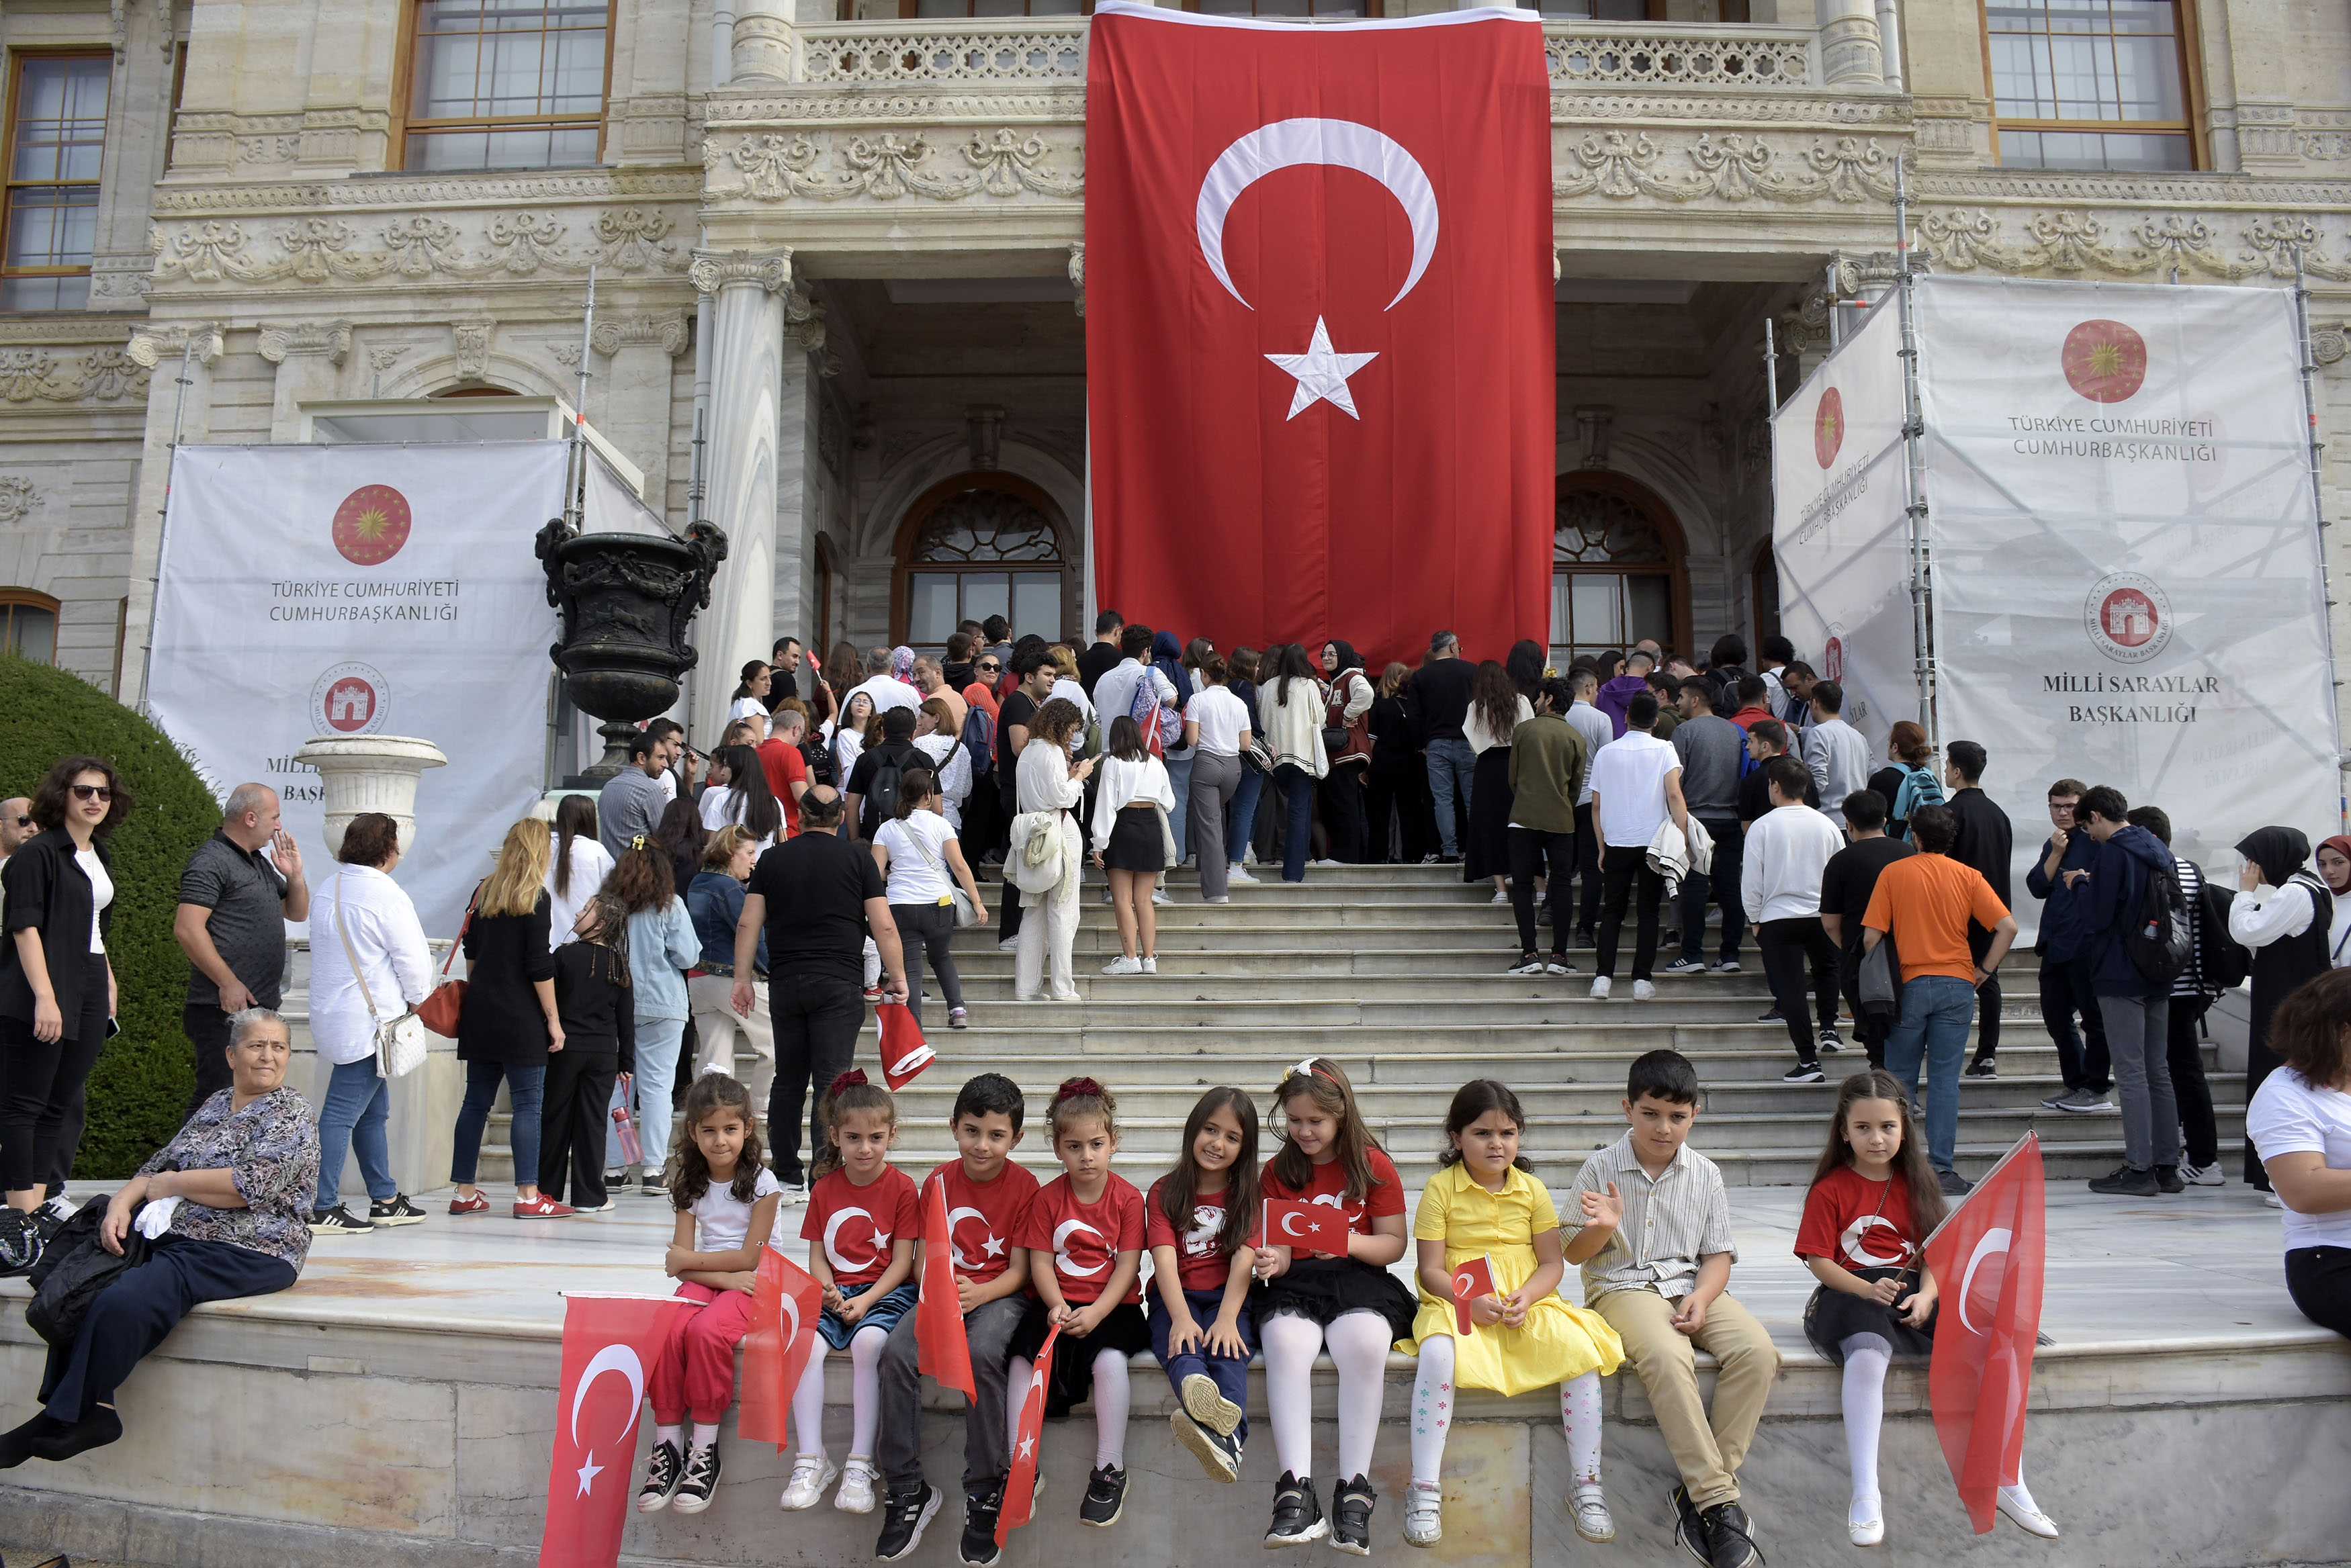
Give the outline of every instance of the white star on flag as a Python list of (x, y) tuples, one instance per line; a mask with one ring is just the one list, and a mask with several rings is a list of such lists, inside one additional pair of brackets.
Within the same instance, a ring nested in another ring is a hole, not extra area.
[(586, 1461), (578, 1471), (579, 1484), (578, 1496), (586, 1497), (591, 1494), (595, 1479), (604, 1468), (594, 1463), (592, 1449), (586, 1454)]
[(1032, 1455), (1035, 1446), (1035, 1439), (1028, 1438), (1024, 1438), (1021, 1442), (1019, 1452), (1019, 1458), (1027, 1459)]
[(987, 1237), (983, 1249), (984, 1256), (990, 1258), (1003, 1256), (1005, 1242), (990, 1234)]
[(1334, 352), (1323, 318), (1318, 316), (1307, 353), (1295, 355), (1270, 354), (1263, 356), (1297, 379), (1297, 387), (1287, 418), (1292, 420), (1318, 400), (1327, 400), (1352, 418), (1360, 419), (1346, 379), (1379, 356), (1375, 353), (1346, 354)]

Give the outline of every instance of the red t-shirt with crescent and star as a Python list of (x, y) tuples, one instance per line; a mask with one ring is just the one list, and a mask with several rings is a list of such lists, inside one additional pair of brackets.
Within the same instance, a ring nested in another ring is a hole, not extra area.
[(983, 1184), (970, 1179), (960, 1158), (943, 1164), (932, 1174), (944, 1181), (948, 1220), (950, 1253), (956, 1273), (981, 1284), (993, 1281), (1009, 1266), (1011, 1247), (1019, 1244), (1019, 1229), (1040, 1189), (1036, 1177), (1024, 1168), (1008, 1161), (995, 1180)]
[[(1263, 1198), (1280, 1201), (1305, 1201), (1332, 1207), (1343, 1213), (1351, 1230), (1359, 1234), (1373, 1234), (1374, 1219), (1405, 1214), (1405, 1191), (1393, 1164), (1382, 1150), (1374, 1146), (1365, 1151), (1374, 1181), (1367, 1198), (1351, 1202), (1345, 1199), (1346, 1168), (1341, 1159), (1310, 1167), (1310, 1180), (1301, 1189), (1292, 1189), (1276, 1174), (1274, 1159), (1268, 1160), (1260, 1179)], [(1270, 1240), (1279, 1244), (1283, 1239), (1277, 1236)]]
[(1179, 1256), (1178, 1275), (1181, 1287), (1187, 1291), (1223, 1291), (1228, 1281), (1231, 1259), (1219, 1246), (1226, 1216), (1226, 1192), (1194, 1195), (1191, 1226), (1180, 1236), (1167, 1219), (1162, 1206), (1162, 1193), (1169, 1178), (1161, 1178), (1145, 1197), (1145, 1250), (1165, 1245), (1174, 1248)]
[[(1144, 1197), (1131, 1182), (1114, 1174), (1109, 1175), (1102, 1196), (1092, 1205), (1081, 1202), (1067, 1174), (1043, 1186), (1029, 1207), (1018, 1238), (1020, 1246), (1052, 1254), (1054, 1278), (1064, 1299), (1075, 1306), (1097, 1303), (1122, 1251), (1142, 1251), (1146, 1232)], [(1123, 1301), (1140, 1303), (1140, 1272)]]
[(1921, 1239), (1915, 1234), (1908, 1184), (1897, 1170), (1885, 1182), (1870, 1181), (1849, 1166), (1841, 1166), (1813, 1186), (1807, 1196), (1793, 1251), (1799, 1257), (1823, 1257), (1848, 1270), (1903, 1267), (1912, 1261)]
[(844, 1290), (876, 1282), (889, 1267), (895, 1241), (921, 1239), (920, 1196), (911, 1178), (887, 1165), (876, 1180), (862, 1188), (854, 1185), (845, 1168), (837, 1168), (813, 1184), (807, 1204), (799, 1236), (822, 1251), (837, 1288)]

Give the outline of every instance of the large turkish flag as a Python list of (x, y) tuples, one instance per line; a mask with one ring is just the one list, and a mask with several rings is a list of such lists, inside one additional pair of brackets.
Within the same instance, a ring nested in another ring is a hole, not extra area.
[(1538, 15), (1494, 8), (1326, 26), (1259, 22), (1102, 1), (1092, 22), (1087, 74), (1086, 302), (1093, 556), (1099, 602), (1156, 628), (1234, 644), (1349, 639), (1372, 662), (1420, 657), (1433, 629), (1457, 629), (1469, 656), (1500, 657), (1516, 638), (1548, 640), (1553, 503), (1554, 332), (1549, 97)]
[(2033, 1355), (2037, 1345), (2045, 1265), (2044, 1175), (2037, 1135), (2029, 1132), (1980, 1181), (1924, 1246), (1925, 1260), (1938, 1286), (1938, 1306), (1929, 1374), (1929, 1391), (1935, 1427), (1960, 1496), (1978, 1534), (1992, 1530), (1998, 1488), (2018, 1482)]

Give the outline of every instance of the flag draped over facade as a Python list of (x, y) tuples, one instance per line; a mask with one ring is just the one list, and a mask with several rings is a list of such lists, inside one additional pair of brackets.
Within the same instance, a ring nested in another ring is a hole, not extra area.
[(2028, 1134), (1977, 1186), (1926, 1244), (1926, 1261), (1938, 1284), (1939, 1301), (1928, 1386), (1936, 1430), (1960, 1495), (1979, 1535), (1992, 1530), (1998, 1488), (2018, 1480), (2033, 1355), (2038, 1337), (2045, 1264), (2044, 1173), (2037, 1135)]
[(1489, 9), (1311, 28), (1102, 1), (1092, 24), (1087, 72), (1087, 342), (1094, 576), (1099, 599), (1137, 622), (1234, 642), (1347, 637), (1373, 661), (1419, 655), (1435, 628), (1457, 628), (1469, 654), (1500, 656), (1513, 639), (1548, 635), (1555, 408), (1549, 94), (1536, 14)]

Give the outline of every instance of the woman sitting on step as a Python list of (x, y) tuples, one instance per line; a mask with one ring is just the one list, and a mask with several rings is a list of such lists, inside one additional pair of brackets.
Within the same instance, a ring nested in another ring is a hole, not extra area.
[(2286, 1283), (2294, 1304), (2313, 1323), (2351, 1338), (2351, 971), (2333, 968), (2291, 994), (2272, 1020), (2269, 1044), (2282, 1063), (2257, 1088), (2247, 1112), (2248, 1138), (2258, 1147), (2283, 1210)]

